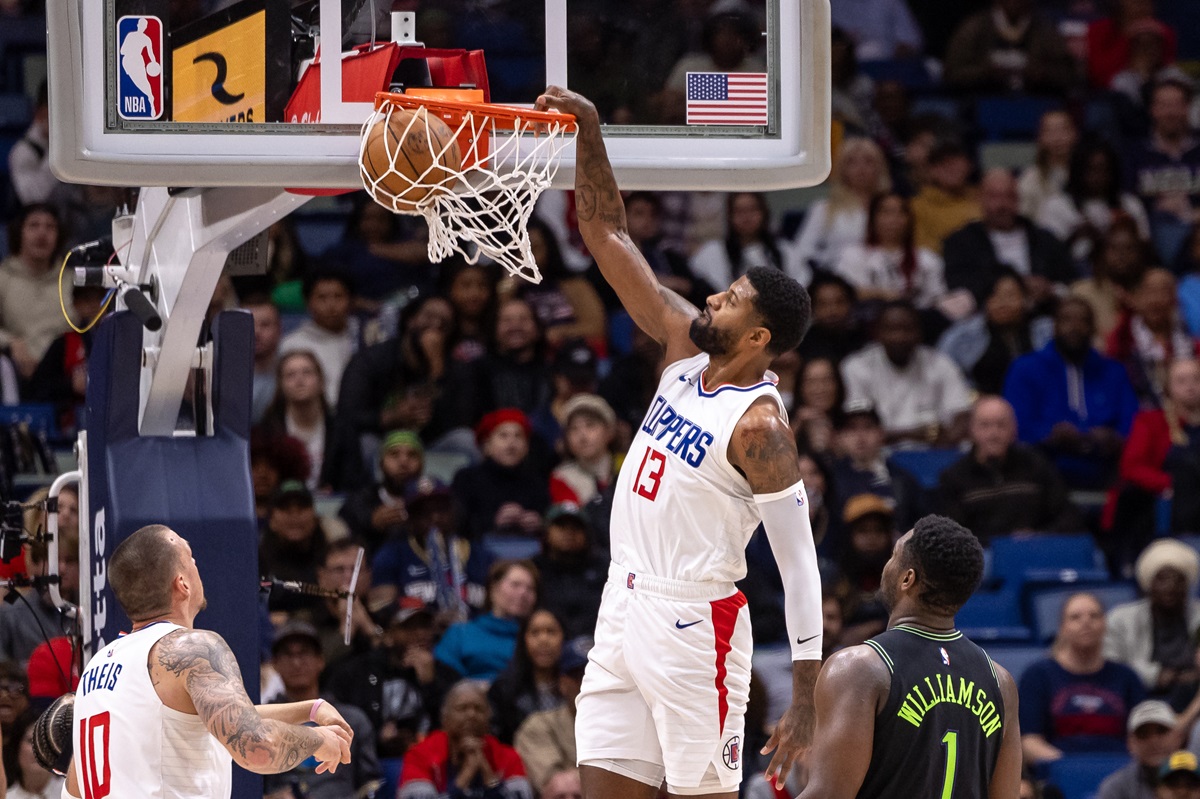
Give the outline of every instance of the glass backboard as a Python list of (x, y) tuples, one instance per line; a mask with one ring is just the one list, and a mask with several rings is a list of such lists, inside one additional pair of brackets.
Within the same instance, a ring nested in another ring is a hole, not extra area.
[[(414, 0), (61, 0), (48, 0), (52, 167), (62, 179), (93, 184), (187, 186), (251, 185), (329, 189), (358, 188), (358, 137), (375, 91), (436, 83), (439, 76), (413, 47), (418, 43), (446, 54), (482, 50), (491, 102), (529, 106), (548, 82), (566, 86), (593, 99), (602, 114), (609, 153), (623, 188), (670, 189), (789, 188), (822, 181), (829, 168), (829, 0)], [(555, 184), (567, 188), (573, 180), (573, 151), (567, 150)], [(335, 41), (341, 59), (319, 57)]]

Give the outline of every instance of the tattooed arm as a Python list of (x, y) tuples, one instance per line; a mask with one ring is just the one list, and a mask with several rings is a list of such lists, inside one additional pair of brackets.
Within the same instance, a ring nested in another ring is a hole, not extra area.
[(203, 630), (181, 630), (164, 636), (152, 649), (149, 658), (149, 673), (157, 692), (167, 706), (179, 711), (198, 715), (212, 735), (226, 748), (237, 763), (248, 770), (262, 774), (287, 772), (311, 755), (322, 761), (317, 772), (334, 771), (338, 763), (349, 763), (349, 738), (337, 727), (304, 727), (262, 717), (246, 694), (237, 662), (226, 642), (216, 633)]
[(766, 775), (781, 787), (793, 765), (812, 742), (815, 718), (814, 687), (821, 663), (823, 622), (821, 586), (816, 551), (804, 495), (795, 440), (774, 399), (765, 396), (753, 403), (736, 425), (728, 450), (729, 460), (748, 480), (782, 579), (785, 597), (785, 617), (793, 660), (793, 700), (775, 728), (763, 753), (775, 750)]
[(607, 156), (596, 109), (585, 97), (552, 85), (536, 102), (539, 109), (549, 108), (573, 114), (577, 119), (575, 203), (580, 232), (606, 280), (613, 288), (633, 320), (640, 328), (666, 348), (668, 363), (700, 352), (691, 341), (688, 332), (691, 322), (698, 314), (697, 308), (661, 284), (628, 234), (624, 204)]

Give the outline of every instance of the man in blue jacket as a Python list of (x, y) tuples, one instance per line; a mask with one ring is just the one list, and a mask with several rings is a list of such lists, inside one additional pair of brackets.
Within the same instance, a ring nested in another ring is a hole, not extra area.
[(1110, 482), (1137, 407), (1137, 399), (1123, 365), (1094, 351), (1091, 345), (1095, 326), (1093, 309), (1087, 302), (1070, 296), (1061, 302), (1054, 319), (1054, 339), (1040, 350), (1020, 357), (1010, 366), (1003, 393), (1015, 411), (1020, 441), (1041, 446), (1054, 460), (1069, 487), (1080, 489), (1104, 489)]

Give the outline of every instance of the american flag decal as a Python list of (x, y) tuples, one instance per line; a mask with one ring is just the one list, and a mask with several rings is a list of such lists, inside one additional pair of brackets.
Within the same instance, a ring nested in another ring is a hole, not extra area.
[(686, 76), (687, 125), (768, 125), (767, 73), (727, 73), (689, 72)]

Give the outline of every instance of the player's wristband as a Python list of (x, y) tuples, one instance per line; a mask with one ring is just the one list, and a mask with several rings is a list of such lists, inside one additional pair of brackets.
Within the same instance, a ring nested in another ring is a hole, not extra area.
[(309, 721), (315, 723), (316, 723), (316, 718), (317, 712), (320, 707), (326, 700), (319, 698), (313, 702), (310, 712)]

